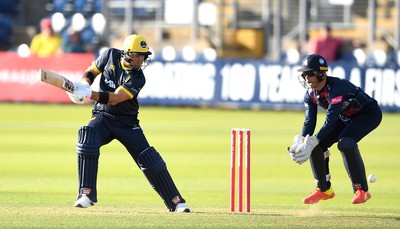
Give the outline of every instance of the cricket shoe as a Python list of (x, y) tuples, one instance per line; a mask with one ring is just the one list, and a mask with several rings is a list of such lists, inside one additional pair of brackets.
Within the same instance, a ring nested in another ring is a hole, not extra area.
[(308, 204), (313, 204), (317, 203), (321, 200), (323, 200), (332, 199), (335, 195), (334, 191), (333, 191), (332, 187), (330, 188), (324, 192), (323, 192), (318, 188), (314, 189), (309, 196), (308, 196), (303, 199), (303, 203)]
[(84, 208), (88, 208), (87, 207), (95, 205), (96, 204), (92, 201), (91, 201), (89, 197), (84, 194), (82, 194), (82, 196), (75, 202), (74, 207)]
[(367, 191), (362, 190), (360, 186), (357, 186), (356, 189), (355, 195), (353, 199), (352, 200), (352, 204), (359, 204), (364, 203), (371, 198), (371, 194)]
[(189, 213), (190, 211), (189, 207), (187, 206), (183, 203), (180, 203), (176, 206), (175, 211), (175, 212), (180, 213), (182, 212)]

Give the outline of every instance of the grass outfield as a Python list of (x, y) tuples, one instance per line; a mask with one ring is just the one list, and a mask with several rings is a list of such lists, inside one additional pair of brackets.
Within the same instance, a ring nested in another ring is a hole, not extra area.
[[(91, 105), (68, 105), (18, 104), (0, 103), (0, 228), (256, 228), (310, 227), (321, 228), (400, 228), (400, 169), (400, 151), (399, 146), (400, 114), (385, 113), (381, 126), (359, 144), (366, 166), (367, 174), (374, 173), (379, 177), (376, 183), (370, 184), (371, 200), (364, 204), (351, 205), (353, 193), (339, 153), (335, 145), (331, 150), (331, 167), (333, 187), (336, 193), (336, 198), (313, 205), (305, 205), (300, 201), (313, 188), (314, 184), (309, 164), (299, 166), (291, 161), (285, 149), (292, 141), (293, 136), (300, 131), (304, 117), (303, 112), (231, 110), (180, 108), (142, 107), (140, 115), (141, 124), (150, 143), (162, 154), (177, 185), (192, 210), (191, 214), (179, 214), (167, 213), (165, 207), (123, 147), (116, 141), (102, 148), (99, 168), (98, 191), (99, 202), (94, 208), (78, 209), (73, 207), (77, 188), (77, 175), (75, 147), (77, 128), (86, 124), (90, 117)], [(251, 213), (229, 213), (229, 200), (230, 131), (232, 127), (246, 127), (252, 130), (252, 200)], [(320, 116), (319, 123), (324, 117)]]

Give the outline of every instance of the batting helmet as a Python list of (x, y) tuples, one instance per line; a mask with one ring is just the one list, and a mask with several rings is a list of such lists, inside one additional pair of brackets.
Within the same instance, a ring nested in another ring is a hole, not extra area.
[(147, 56), (152, 54), (149, 50), (149, 48), (146, 40), (143, 36), (135, 34), (134, 34), (125, 38), (125, 39), (122, 46), (122, 50), (126, 53), (132, 52), (137, 54)]

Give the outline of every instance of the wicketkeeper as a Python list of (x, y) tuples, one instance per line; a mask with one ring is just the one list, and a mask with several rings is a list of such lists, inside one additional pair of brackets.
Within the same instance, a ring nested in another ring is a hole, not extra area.
[[(349, 81), (335, 77), (327, 76), (328, 65), (323, 56), (313, 54), (303, 58), (302, 67), (297, 71), (302, 72), (299, 78), (300, 81), (307, 90), (304, 97), (305, 111), (305, 119), (301, 136), (295, 136), (293, 145), (288, 150), (292, 160), (299, 164), (303, 163), (310, 159), (311, 168), (316, 182), (316, 187), (311, 194), (303, 199), (304, 204), (313, 204), (320, 201), (333, 198), (335, 195), (331, 185), (331, 175), (329, 171), (329, 158), (330, 154), (328, 150), (334, 143), (337, 143), (338, 148), (341, 153), (345, 167), (350, 178), (355, 195), (351, 203), (356, 204), (364, 203), (372, 196), (368, 191), (368, 187), (363, 160), (358, 147), (358, 142), (373, 130), (378, 127), (382, 119), (382, 113), (377, 101), (369, 96), (360, 88), (354, 85)], [(313, 135), (316, 127), (318, 105), (326, 110), (326, 118), (324, 123), (316, 135)]]
[[(155, 191), (160, 195), (170, 212), (190, 212), (189, 208), (185, 205), (185, 201), (179, 192), (167, 168), (166, 163), (154, 147), (150, 146), (139, 124), (138, 116), (139, 104), (137, 98), (138, 94), (145, 84), (145, 77), (142, 70), (150, 63), (150, 52), (146, 39), (142, 36), (134, 34), (127, 37), (123, 43), (122, 50), (111, 48), (101, 54), (86, 71), (81, 82), (75, 83), (76, 89), (73, 94), (68, 93), (71, 100), (79, 104), (85, 103), (85, 98), (89, 98), (95, 102), (91, 118), (87, 126), (81, 127), (78, 132), (78, 139), (76, 147), (78, 162), (78, 174), (79, 182), (77, 199), (75, 203), (75, 207), (85, 208), (95, 204), (97, 200), (97, 186), (98, 162), (100, 154), (100, 147), (109, 143), (115, 139), (123, 144), (137, 165), (142, 171)], [(92, 91), (89, 87), (100, 74), (99, 91)]]

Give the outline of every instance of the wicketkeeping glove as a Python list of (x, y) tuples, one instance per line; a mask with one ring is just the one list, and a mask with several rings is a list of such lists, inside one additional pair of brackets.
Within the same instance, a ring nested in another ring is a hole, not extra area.
[(294, 162), (294, 152), (297, 147), (302, 143), (303, 143), (304, 139), (304, 137), (299, 135), (296, 135), (293, 140), (293, 143), (291, 147), (287, 147), (287, 149), (289, 153), (289, 155), (292, 159)]
[(304, 138), (304, 142), (298, 145), (296, 149), (294, 151), (293, 158), (292, 158), (296, 163), (301, 164), (308, 160), (314, 148), (319, 144), (319, 140), (314, 136), (305, 135), (307, 136)]

